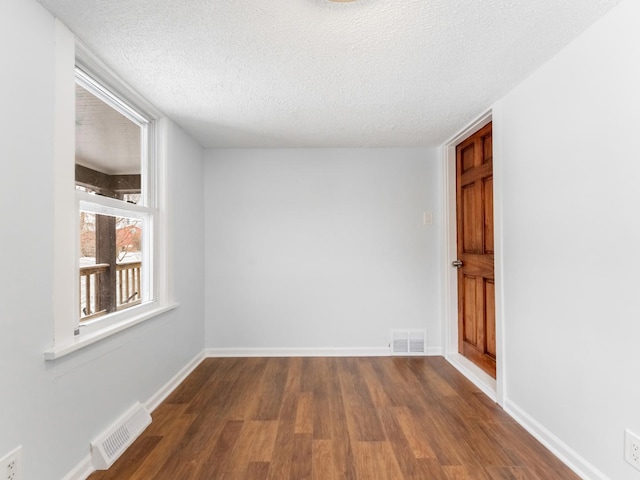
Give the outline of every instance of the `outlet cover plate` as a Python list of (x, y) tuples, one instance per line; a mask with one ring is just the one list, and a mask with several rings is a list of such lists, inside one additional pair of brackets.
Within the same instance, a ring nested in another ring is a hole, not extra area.
[(625, 430), (625, 460), (637, 469), (640, 470), (640, 436), (639, 436), (628, 430)]
[(22, 447), (19, 446), (0, 460), (0, 480), (23, 480), (22, 471)]

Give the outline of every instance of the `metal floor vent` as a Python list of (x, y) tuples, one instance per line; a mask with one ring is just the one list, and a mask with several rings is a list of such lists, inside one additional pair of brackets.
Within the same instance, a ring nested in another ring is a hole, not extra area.
[(91, 452), (93, 465), (96, 470), (107, 470), (146, 428), (150, 424), (152, 420), (150, 415), (140, 403), (137, 403), (129, 410), (97, 439), (91, 442)]
[(392, 330), (391, 335), (391, 355), (405, 356), (408, 355), (426, 355), (426, 330)]

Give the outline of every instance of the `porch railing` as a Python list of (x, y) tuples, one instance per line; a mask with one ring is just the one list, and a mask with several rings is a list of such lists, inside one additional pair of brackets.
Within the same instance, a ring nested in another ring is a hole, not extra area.
[[(107, 309), (98, 310), (102, 302), (100, 300), (101, 284), (109, 268), (109, 264), (97, 264), (89, 266), (80, 267), (80, 320), (85, 321), (107, 314)], [(116, 284), (115, 289), (116, 303), (114, 308), (118, 311), (141, 303), (141, 261), (116, 264)]]

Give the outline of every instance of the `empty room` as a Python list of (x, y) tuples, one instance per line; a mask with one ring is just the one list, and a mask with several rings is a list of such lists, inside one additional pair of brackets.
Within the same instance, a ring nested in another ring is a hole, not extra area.
[(635, 0), (502, 1), (450, 0), (185, 0), (5, 0), (0, 4), (1, 118), (0, 230), (0, 480), (213, 479), (254, 480), (503, 479), (630, 480), (640, 478), (640, 281), (634, 272), (640, 267), (640, 158), (633, 143), (640, 133), (640, 3)]

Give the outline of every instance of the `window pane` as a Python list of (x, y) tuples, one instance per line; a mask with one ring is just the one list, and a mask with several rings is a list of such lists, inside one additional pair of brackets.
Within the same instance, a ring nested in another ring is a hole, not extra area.
[(76, 160), (76, 185), (79, 189), (134, 203), (140, 203), (143, 128), (138, 124), (81, 86), (76, 83)]
[(80, 210), (79, 221), (80, 243), (80, 320), (86, 320), (130, 307), (141, 303), (143, 282), (142, 273), (142, 249), (144, 229), (144, 221), (135, 218), (105, 215)]
[(106, 269), (96, 266), (96, 239), (95, 235), (96, 215), (88, 212), (80, 211), (80, 257), (79, 261), (80, 269), (80, 318), (85, 320), (89, 317), (98, 315), (99, 309), (97, 302), (97, 292), (99, 289), (99, 280)]

